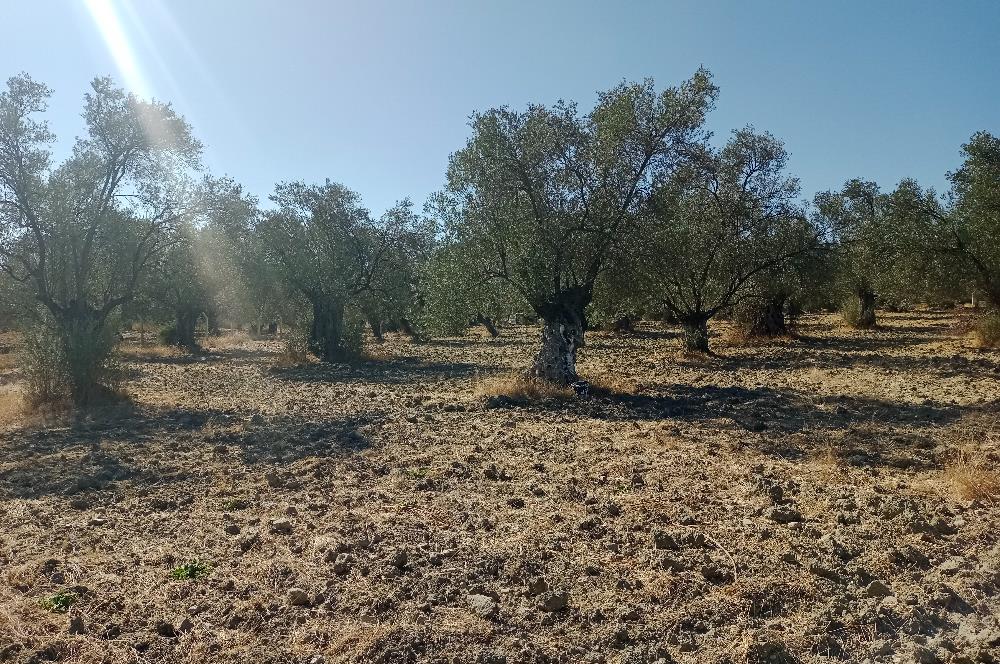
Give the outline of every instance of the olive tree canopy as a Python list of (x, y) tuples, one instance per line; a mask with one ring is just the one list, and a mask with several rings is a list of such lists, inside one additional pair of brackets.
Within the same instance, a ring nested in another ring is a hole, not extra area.
[(534, 104), (519, 112), (505, 107), (474, 114), (471, 120), (472, 134), (465, 146), (450, 157), (446, 189), (439, 202), (448, 241), (460, 245), (470, 280), (498, 281), (515, 293), (543, 320), (542, 342), (531, 371), (536, 376), (562, 385), (577, 380), (576, 354), (587, 328), (586, 312), (600, 274), (630, 260), (620, 249), (639, 228), (639, 213), (651, 191), (677, 168), (687, 154), (708, 137), (702, 125), (718, 91), (704, 69), (679, 86), (657, 91), (652, 80), (636, 83), (623, 83), (599, 95), (595, 109), (582, 116), (574, 103), (560, 102), (551, 107)]
[(817, 248), (819, 235), (806, 218), (802, 204), (798, 201), (799, 181), (786, 173), (787, 154), (782, 143), (772, 135), (747, 128), (736, 131), (722, 149), (703, 146), (668, 180), (658, 186), (649, 200), (644, 233), (635, 247), (637, 282), (653, 305), (664, 308), (682, 324), (688, 349), (708, 351), (708, 320), (748, 299), (762, 298), (761, 280), (776, 277), (791, 260)]
[(198, 200), (192, 173), (199, 167), (201, 147), (187, 123), (166, 103), (142, 100), (116, 87), (109, 78), (95, 78), (84, 104), (85, 135), (77, 139), (71, 155), (62, 164), (52, 165), (49, 146), (54, 139), (41, 115), (46, 109), (51, 91), (25, 74), (8, 79), (6, 90), (0, 93), (0, 269), (29, 290), (61, 341), (71, 396), (79, 402), (89, 398), (110, 346), (100, 341), (108, 335), (108, 319), (132, 299), (150, 260), (172, 241), (172, 231)]

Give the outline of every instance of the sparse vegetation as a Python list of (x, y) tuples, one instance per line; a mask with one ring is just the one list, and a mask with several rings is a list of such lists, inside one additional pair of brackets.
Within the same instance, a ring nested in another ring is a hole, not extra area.
[(49, 611), (65, 613), (76, 603), (78, 598), (74, 593), (66, 591), (62, 591), (45, 598), (41, 602), (42, 607)]
[(211, 569), (207, 563), (197, 560), (193, 560), (173, 568), (170, 572), (170, 577), (175, 580), (194, 580), (208, 575)]
[(981, 348), (996, 349), (1000, 348), (1000, 313), (996, 312), (992, 312), (983, 316), (977, 322), (975, 328), (975, 332), (978, 344)]
[[(717, 141), (708, 126), (721, 90), (704, 66), (679, 83), (615, 80), (587, 107), (537, 89), (539, 102), (510, 107), (469, 85), (494, 108), (467, 110), (470, 125), (426, 202), (402, 198), (379, 214), (347, 183), (281, 179), (263, 201), (234, 180), (206, 173), (195, 132), (169, 102), (142, 99), (113, 2), (88, 2), (129, 86), (95, 78), (84, 100), (80, 138), (58, 146), (45, 118), (52, 91), (26, 74), (14, 75), (0, 92), (0, 662), (225, 662), (562, 664), (897, 662), (993, 664), (1000, 649), (1000, 437), (1000, 137), (979, 130), (964, 144), (941, 193), (910, 178), (887, 184), (856, 178), (806, 199), (783, 139), (748, 125)], [(260, 75), (259, 94), (308, 99), (308, 78), (276, 67)], [(536, 50), (506, 44), (491, 57), (529, 69)], [(388, 87), (393, 107), (402, 116), (419, 108), (408, 87)], [(365, 68), (336, 87), (341, 105), (357, 104), (354, 83), (369, 76)], [(449, 61), (471, 83), (485, 70), (453, 54)], [(364, 150), (344, 154), (356, 175), (369, 168)], [(289, 119), (275, 113), (270, 133), (282, 137)], [(339, 140), (316, 142), (330, 151), (351, 146)], [(521, 16), (525, 29), (544, 11)]]

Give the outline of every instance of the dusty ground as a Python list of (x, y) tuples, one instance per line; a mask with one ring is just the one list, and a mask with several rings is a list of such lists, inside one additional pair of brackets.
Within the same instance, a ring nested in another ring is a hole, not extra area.
[[(415, 345), (393, 338), (377, 352), (382, 358), (356, 367), (273, 368), (279, 345), (254, 342), (195, 358), (133, 349), (125, 354), (135, 409), (55, 427), (0, 431), (0, 661), (133, 662), (828, 662), (1000, 662), (1000, 507), (994, 502), (1000, 455), (1000, 353), (974, 350), (953, 313), (886, 314), (883, 329), (865, 334), (843, 330), (833, 317), (806, 317), (798, 339), (738, 348), (714, 337), (718, 358), (683, 357), (672, 331), (644, 327), (634, 336), (590, 334), (580, 362), (584, 373), (618, 385), (625, 395), (523, 406), (481, 396), (497, 376), (528, 363), (536, 334), (531, 328), (509, 329), (495, 342), (476, 335)], [(205, 563), (196, 579), (174, 579), (171, 571), (194, 560)], [(64, 612), (52, 598), (76, 598)]]

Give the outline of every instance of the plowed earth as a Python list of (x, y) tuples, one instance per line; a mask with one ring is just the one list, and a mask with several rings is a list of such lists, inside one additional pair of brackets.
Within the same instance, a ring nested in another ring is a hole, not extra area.
[[(494, 378), (528, 365), (538, 334), (534, 327), (507, 327), (495, 341), (478, 334), (417, 344), (393, 336), (375, 351), (379, 358), (350, 366), (275, 368), (280, 342), (253, 342), (201, 355), (155, 353), (134, 347), (124, 356), (133, 405), (55, 426), (9, 427), (0, 433), (0, 661), (22, 662), (798, 662), (1000, 662), (1000, 510), (988, 486), (1000, 466), (1000, 353), (975, 350), (964, 332), (962, 313), (884, 314), (880, 330), (846, 331), (833, 316), (807, 316), (796, 339), (742, 346), (713, 335), (714, 358), (683, 355), (675, 330), (645, 324), (633, 335), (590, 333), (580, 363), (583, 375), (617, 385), (619, 394), (524, 404), (482, 396)], [(171, 571), (195, 560), (193, 579), (175, 579)], [(51, 606), (53, 596), (69, 597), (69, 607)]]

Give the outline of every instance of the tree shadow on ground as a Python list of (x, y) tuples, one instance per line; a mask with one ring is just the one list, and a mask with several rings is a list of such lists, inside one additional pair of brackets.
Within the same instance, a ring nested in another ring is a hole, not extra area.
[[(820, 397), (791, 389), (705, 386), (671, 384), (653, 387), (650, 394), (592, 397), (569, 401), (536, 403), (528, 406), (493, 401), (492, 407), (558, 411), (601, 420), (621, 422), (655, 421), (710, 424), (714, 430), (735, 432), (766, 453), (788, 458), (798, 458), (835, 442), (848, 447), (838, 451), (869, 465), (890, 465), (900, 467), (923, 467), (935, 463), (932, 434), (936, 428), (977, 412), (993, 412), (1000, 404), (989, 404), (978, 407), (907, 403), (855, 397)], [(803, 442), (796, 434), (808, 434), (812, 442)]]
[(856, 346), (853, 352), (848, 348), (827, 344), (812, 345), (810, 339), (804, 339), (804, 345), (794, 350), (792, 358), (787, 354), (776, 356), (763, 353), (720, 356), (716, 356), (717, 363), (710, 368), (716, 371), (734, 372), (748, 370), (787, 371), (815, 368), (822, 369), (878, 368), (903, 373), (925, 371), (934, 373), (944, 377), (993, 378), (1000, 374), (1000, 356), (983, 355), (971, 358), (964, 355), (945, 356), (929, 355), (884, 354), (876, 352), (858, 355)]
[(49, 495), (73, 495), (89, 491), (106, 489), (124, 482), (143, 487), (156, 486), (187, 480), (198, 465), (190, 463), (190, 456), (209, 455), (236, 456), (243, 465), (284, 466), (305, 458), (326, 458), (356, 454), (372, 445), (363, 428), (386, 418), (383, 412), (373, 412), (358, 416), (312, 420), (297, 416), (253, 416), (208, 409), (202, 410), (121, 407), (94, 420), (82, 419), (64, 427), (13, 431), (0, 434), (0, 449), (4, 462), (0, 475), (0, 496), (10, 498), (37, 498)]
[(537, 341), (534, 337), (521, 335), (519, 331), (509, 331), (505, 335), (502, 330), (500, 336), (493, 338), (460, 338), (430, 339), (419, 343), (426, 348), (459, 349), (466, 349), (485, 345), (489, 348), (516, 348), (536, 345)]
[(370, 359), (349, 364), (316, 363), (285, 368), (276, 366), (270, 370), (271, 374), (281, 380), (309, 383), (346, 383), (401, 384), (430, 379), (451, 379), (467, 377), (482, 372), (484, 368), (475, 364), (460, 362), (438, 362), (410, 356), (397, 356), (382, 360)]

